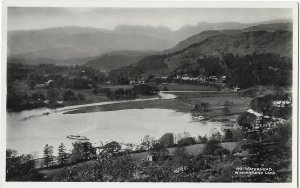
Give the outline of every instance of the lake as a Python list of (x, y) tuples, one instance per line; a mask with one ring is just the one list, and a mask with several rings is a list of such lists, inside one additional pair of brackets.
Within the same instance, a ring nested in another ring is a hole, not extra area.
[[(189, 114), (167, 109), (131, 109), (115, 111), (103, 111), (90, 113), (68, 114), (62, 114), (66, 111), (72, 108), (52, 110), (44, 108), (14, 113), (7, 113), (7, 148), (16, 149), (19, 154), (26, 153), (30, 153), (35, 155), (41, 157), (43, 149), (46, 144), (54, 146), (54, 153), (57, 153), (58, 146), (62, 141), (68, 150), (71, 150), (73, 141), (65, 137), (69, 135), (80, 135), (88, 137), (93, 144), (99, 146), (101, 140), (104, 144), (114, 140), (124, 143), (140, 143), (142, 138), (148, 134), (158, 140), (164, 133), (170, 132), (175, 134), (187, 132), (192, 136), (206, 135), (210, 136), (212, 132), (221, 131), (221, 123), (217, 122), (198, 122), (193, 120), (191, 115)], [(46, 112), (49, 112), (49, 115), (41, 115)]]

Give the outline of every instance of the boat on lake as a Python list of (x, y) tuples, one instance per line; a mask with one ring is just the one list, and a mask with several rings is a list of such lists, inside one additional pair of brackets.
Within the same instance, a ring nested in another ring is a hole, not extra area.
[(70, 139), (81, 140), (87, 140), (85, 141), (90, 140), (85, 136), (80, 136), (79, 134), (77, 135), (69, 135), (66, 137)]

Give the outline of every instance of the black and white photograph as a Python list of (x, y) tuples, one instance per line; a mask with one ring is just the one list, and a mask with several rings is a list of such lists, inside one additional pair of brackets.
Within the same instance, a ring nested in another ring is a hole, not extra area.
[(97, 6), (90, 5), (87, 1), (79, 1), (83, 6), (70, 2), (66, 5), (50, 4), (10, 3), (6, 1), (2, 8), (2, 19), (1, 108), (1, 158), (3, 165), (3, 184), (20, 182), (24, 185), (31, 182), (98, 182), (123, 182), (117, 186), (129, 183), (191, 183), (195, 186), (202, 186), (206, 183), (216, 183), (221, 186), (225, 183), (280, 183), (281, 187), (295, 187), (297, 181), (298, 83), (298, 2), (266, 2), (240, 3), (211, 1), (209, 5), (198, 2), (183, 3), (137, 2), (124, 2), (120, 4), (98, 2)]

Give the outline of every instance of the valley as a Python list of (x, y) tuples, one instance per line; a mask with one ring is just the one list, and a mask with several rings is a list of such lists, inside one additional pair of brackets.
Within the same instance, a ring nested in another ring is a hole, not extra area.
[(234, 169), (240, 166), (270, 166), (279, 172), (275, 175), (265, 174), (266, 182), (289, 182), (291, 178), (291, 151), (293, 67), (293, 39), (292, 22), (288, 20), (271, 20), (271, 21), (252, 23), (226, 22), (210, 23), (202, 21), (195, 25), (184, 25), (176, 30), (161, 26), (119, 25), (112, 29), (70, 26), (31, 30), (8, 31), (7, 84), (6, 106), (7, 130), (7, 163), (10, 168), (7, 172), (7, 181), (47, 181), (180, 182), (261, 182), (261, 176), (243, 177), (234, 176)]

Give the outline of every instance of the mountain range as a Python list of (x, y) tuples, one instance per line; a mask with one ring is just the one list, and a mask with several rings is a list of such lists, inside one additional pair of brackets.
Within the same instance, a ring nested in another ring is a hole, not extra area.
[(272, 23), (270, 24), (264, 24), (246, 28), (239, 30), (231, 30), (205, 31), (190, 37), (182, 41), (172, 48), (164, 51), (162, 53), (146, 57), (136, 64), (130, 65), (110, 72), (110, 77), (122, 77), (133, 78), (142, 76), (145, 77), (152, 75), (160, 76), (169, 74), (184, 65), (197, 66), (197, 60), (207, 56), (221, 57), (226, 54), (232, 54), (238, 56), (243, 56), (253, 54), (260, 54), (267, 53), (276, 54), (285, 57), (292, 57), (292, 38), (291, 23)]
[[(174, 31), (166, 27), (141, 26), (129, 25), (120, 25), (112, 30), (88, 27), (78, 27), (72, 26), (48, 28), (49, 29), (26, 30), (8, 31), (8, 56), (23, 58), (70, 59), (91, 57), (115, 51), (132, 50), (137, 51), (145, 51), (152, 50), (159, 51), (171, 48), (179, 42), (191, 36), (203, 32), (201, 31), (214, 30), (235, 29), (240, 30), (251, 26), (258, 25), (258, 23), (254, 24), (255, 23), (248, 24), (233, 22), (210, 23), (204, 22), (200, 22), (194, 26), (186, 25)], [(281, 22), (288, 22), (288, 20), (281, 20)]]
[(237, 55), (244, 55), (254, 53), (272, 53), (284, 56), (291, 56), (292, 44), (292, 23), (288, 20), (276, 20), (267, 22), (246, 24), (233, 22), (219, 23), (213, 23), (201, 22), (194, 26), (185, 26), (175, 31), (173, 31), (166, 27), (138, 26), (120, 25), (113, 30), (109, 30), (87, 27), (60, 27), (36, 30), (30, 30), (8, 31), (8, 62), (16, 61), (28, 64), (60, 64), (67, 65), (84, 64), (95, 68), (103, 72), (108, 72), (112, 71), (110, 75), (117, 75), (123, 77), (149, 75), (149, 74), (160, 75), (167, 74), (175, 70), (179, 67), (187, 63), (191, 64), (203, 56), (211, 55), (218, 56), (229, 53)]

